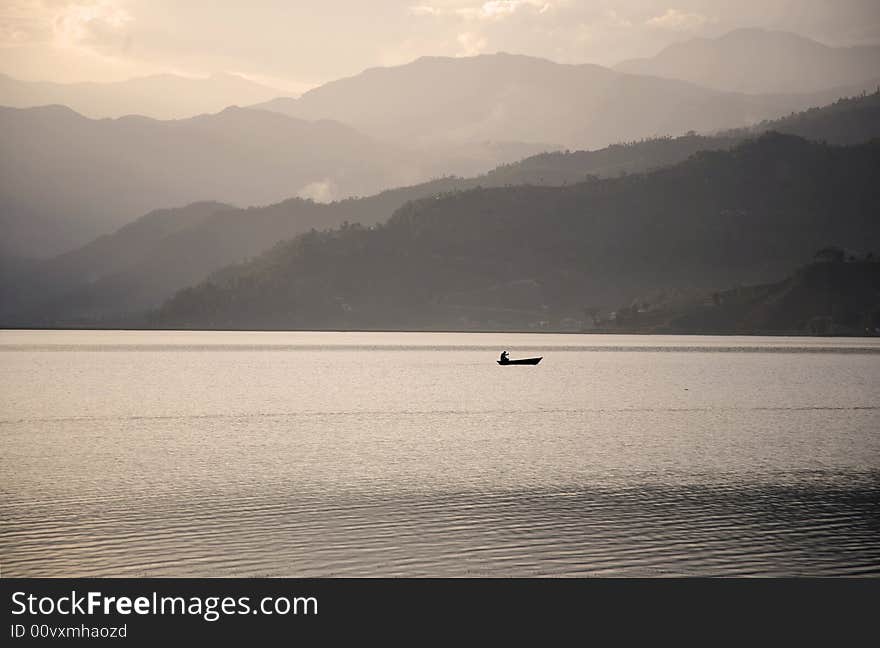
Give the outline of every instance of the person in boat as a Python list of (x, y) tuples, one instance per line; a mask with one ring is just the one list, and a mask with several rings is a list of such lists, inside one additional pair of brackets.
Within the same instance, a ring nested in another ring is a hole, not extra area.
[(503, 351), (500, 357), (500, 361), (501, 363), (505, 363), (509, 362), (509, 356), (507, 351)]

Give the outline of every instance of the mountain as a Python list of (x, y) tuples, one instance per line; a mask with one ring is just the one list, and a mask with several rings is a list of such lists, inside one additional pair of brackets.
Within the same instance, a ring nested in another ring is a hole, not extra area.
[(863, 143), (880, 137), (880, 89), (872, 94), (839, 99), (830, 105), (812, 108), (774, 120), (767, 120), (745, 128), (726, 130), (713, 135), (702, 135), (691, 133), (677, 137), (662, 137), (612, 145), (598, 150), (584, 151), (547, 152), (510, 164), (500, 166), (487, 173), (480, 181), (481, 186), (501, 186), (511, 184), (529, 184), (558, 185), (582, 181), (589, 175), (608, 177), (629, 173), (645, 171), (681, 162), (699, 151), (728, 149), (748, 138), (769, 131), (800, 136), (807, 139), (841, 145)]
[(336, 228), (346, 222), (371, 225), (383, 222), (408, 201), (474, 188), (526, 184), (549, 186), (579, 183), (590, 176), (611, 177), (650, 170), (682, 162), (699, 151), (728, 149), (767, 129), (838, 144), (862, 143), (880, 137), (880, 92), (867, 96), (851, 98), (751, 128), (710, 137), (692, 134), (620, 144), (594, 151), (557, 152), (541, 154), (497, 168), (484, 175), (470, 178), (448, 177), (367, 197), (320, 204), (301, 199), (291, 199), (275, 205), (238, 210), (218, 203), (199, 203), (186, 207), (152, 212), (113, 233), (69, 253), (28, 265), (9, 265), (0, 284), (0, 320), (21, 325), (70, 325), (130, 317), (157, 306), (179, 289), (203, 281), (214, 271), (257, 255), (276, 243), (312, 229)]
[[(23, 316), (34, 305), (50, 302), (54, 308), (77, 315), (91, 308), (95, 300), (117, 304), (117, 313), (136, 307), (145, 292), (149, 295), (160, 291), (154, 299), (162, 299), (161, 284), (170, 271), (163, 263), (168, 255), (164, 243), (170, 238), (193, 229), (216, 213), (233, 210), (232, 206), (214, 202), (199, 202), (183, 208), (156, 210), (123, 227), (112, 235), (104, 235), (79, 249), (42, 262), (32, 263), (24, 267), (10, 266), (0, 286), (0, 318), (16, 312)], [(131, 273), (130, 268), (149, 266), (145, 275), (124, 283), (119, 279)]]
[(880, 142), (839, 148), (773, 132), (728, 151), (702, 152), (677, 165), (652, 172), (558, 187), (524, 186), (469, 190), (406, 204), (384, 225), (309, 233), (277, 246), (251, 262), (222, 270), (200, 285), (181, 291), (154, 316), (154, 326), (179, 328), (390, 329), (518, 329), (552, 326), (582, 318), (586, 307), (608, 308), (652, 291), (665, 289), (712, 290), (743, 283), (760, 283), (778, 279), (829, 242), (856, 249), (880, 247)]
[(754, 93), (811, 93), (836, 87), (863, 84), (862, 89), (875, 89), (880, 75), (880, 46), (831, 47), (792, 33), (759, 29), (738, 29), (717, 38), (699, 38), (671, 45), (652, 58), (635, 59), (622, 62), (615, 67), (616, 71), (688, 81), (706, 87), (724, 91)]
[(401, 67), (376, 69), (314, 89), (291, 104), (273, 103), (276, 108), (287, 106), (292, 116), (269, 111), (234, 108), (180, 120), (156, 120), (137, 116), (92, 120), (58, 106), (23, 109), (0, 108), (0, 223), (7, 235), (0, 245), (0, 255), (46, 257), (69, 250), (152, 209), (210, 199), (244, 206), (270, 204), (296, 194), (323, 202), (449, 175), (475, 175), (519, 158), (565, 146), (590, 147), (660, 135), (746, 125), (759, 119), (821, 102), (798, 95), (750, 96), (710, 91), (685, 82), (622, 74), (594, 65), (559, 65), (542, 59), (501, 54), (460, 59), (426, 58)]
[(58, 104), (67, 106), (80, 114), (94, 118), (117, 117), (128, 115), (140, 115), (160, 119), (176, 119), (204, 113), (214, 113), (232, 105), (248, 105), (284, 95), (283, 91), (256, 83), (233, 74), (219, 74), (204, 78), (190, 78), (172, 75), (156, 75), (109, 83), (62, 83), (21, 81), (0, 73), (0, 105), (21, 108)]
[(454, 186), (458, 179), (450, 178), (414, 188), (392, 190), (367, 198), (320, 204), (307, 199), (293, 198), (271, 206), (240, 209), (214, 202), (195, 203), (185, 207), (151, 212), (111, 234), (103, 236), (84, 246), (53, 258), (27, 265), (17, 273), (10, 272), (0, 284), (0, 323), (16, 326), (26, 325), (53, 326), (125, 318), (157, 306), (179, 289), (203, 280), (212, 272), (228, 264), (240, 262), (257, 255), (278, 242), (315, 228), (335, 227), (350, 221), (373, 223), (387, 218), (400, 204), (423, 195), (422, 191), (441, 191)]
[(724, 135), (733, 136), (770, 130), (796, 135), (809, 139), (841, 145), (863, 143), (875, 138), (880, 138), (880, 88), (870, 94), (842, 98), (827, 106), (812, 108), (777, 120), (760, 122), (746, 129), (724, 133)]
[(592, 149), (618, 142), (694, 131), (705, 132), (744, 126), (811, 106), (824, 104), (848, 93), (845, 89), (818, 95), (748, 95), (711, 90), (687, 82), (623, 73), (595, 65), (565, 65), (538, 58), (500, 53), (466, 58), (425, 57), (403, 66), (369, 69), (359, 75), (322, 85), (296, 99), (280, 98), (254, 106), (304, 119), (332, 119), (342, 121), (374, 137), (417, 145), (425, 149), (457, 143), (480, 141), (552, 142), (562, 147)]
[(823, 335), (880, 335), (880, 259), (870, 256), (844, 258), (842, 250), (838, 261), (826, 257), (806, 265), (784, 280), (767, 284), (739, 287), (676, 302), (640, 301), (615, 311), (613, 317), (600, 322), (601, 329), (609, 332), (701, 334), (800, 334)]
[(386, 187), (412, 183), (436, 174), (429, 162), (421, 163), (411, 154), (373, 140), (338, 122), (300, 120), (261, 110), (228, 108), (220, 113), (164, 122), (143, 117), (91, 120), (61, 105), (27, 109), (0, 108), (0, 223), (4, 232), (0, 255), (49, 256), (80, 245), (99, 234), (113, 230), (153, 208), (209, 199), (241, 205), (271, 204), (297, 193), (325, 200), (352, 195), (369, 195)]

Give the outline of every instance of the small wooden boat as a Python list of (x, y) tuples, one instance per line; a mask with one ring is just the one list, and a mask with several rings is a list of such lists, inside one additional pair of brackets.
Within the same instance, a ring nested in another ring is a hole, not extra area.
[(495, 361), (500, 365), (537, 365), (541, 361), (543, 357), (537, 357), (535, 358), (529, 358), (503, 361), (499, 360)]

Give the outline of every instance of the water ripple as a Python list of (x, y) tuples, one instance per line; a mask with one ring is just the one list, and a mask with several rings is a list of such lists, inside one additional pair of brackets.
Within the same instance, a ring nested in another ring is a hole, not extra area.
[[(315, 411), (275, 412), (244, 412), (203, 414), (104, 416), (42, 417), (9, 419), (0, 419), (0, 426), (39, 423), (68, 423), (122, 421), (167, 421), (281, 418), (312, 417), (340, 417), (387, 416), (389, 412), (377, 410), (332, 411)], [(574, 409), (560, 408), (516, 409), (517, 414), (573, 414), (624, 413), (752, 412), (873, 411), (880, 410), (880, 405), (858, 405), (854, 406), (775, 406), (729, 407), (719, 406), (707, 407), (581, 408)], [(508, 409), (430, 410), (404, 410), (395, 412), (395, 416), (455, 416), (506, 415), (512, 412)]]
[(6, 576), (132, 576), (136, 575), (319, 576), (714, 575), (880, 575), (880, 474), (871, 473), (830, 481), (807, 475), (790, 484), (639, 485), (622, 488), (571, 488), (560, 491), (374, 495), (364, 493), (326, 498), (316, 493), (262, 493), (243, 496), (192, 495), (189, 499), (154, 497), (82, 501), (61, 511), (54, 502), (6, 505), (0, 551)]

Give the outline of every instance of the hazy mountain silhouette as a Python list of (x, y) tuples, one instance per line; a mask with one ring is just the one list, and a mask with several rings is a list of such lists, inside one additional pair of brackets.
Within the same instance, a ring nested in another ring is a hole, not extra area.
[(806, 265), (782, 281), (765, 284), (746, 286), (689, 297), (659, 294), (649, 299), (638, 300), (611, 313), (599, 314), (599, 330), (642, 333), (752, 334), (756, 333), (833, 335), (875, 335), (880, 333), (880, 260), (871, 253), (862, 253), (858, 256), (844, 257), (841, 250), (841, 260), (835, 261), (826, 258)]
[(611, 177), (681, 162), (700, 150), (727, 149), (760, 130), (771, 129), (835, 143), (858, 143), (880, 136), (880, 92), (869, 96), (841, 100), (832, 105), (800, 113), (750, 129), (708, 137), (694, 134), (611, 146), (600, 150), (540, 154), (472, 178), (449, 177), (422, 184), (386, 191), (372, 197), (320, 204), (294, 198), (268, 207), (237, 209), (215, 203), (201, 203), (184, 208), (154, 211), (113, 233), (70, 253), (22, 268), (10, 261), (5, 275), (6, 295), (0, 295), (0, 317), (20, 323), (45, 324), (115, 318), (154, 307), (177, 290), (205, 279), (212, 271), (259, 254), (277, 242), (309, 230), (336, 227), (346, 222), (370, 225), (385, 221), (394, 211), (409, 201), (469, 188), (520, 184), (555, 185), (580, 182), (591, 176)]
[[(8, 324), (47, 325), (61, 321), (69, 323), (120, 317), (155, 307), (182, 287), (199, 282), (219, 268), (257, 255), (278, 242), (314, 228), (336, 227), (347, 221), (377, 222), (385, 219), (400, 205), (429, 191), (423, 184), (419, 188), (391, 190), (369, 198), (353, 199), (327, 204), (296, 198), (270, 206), (239, 209), (218, 203), (197, 203), (181, 208), (151, 212), (110, 235), (103, 236), (78, 249), (35, 264), (9, 263), (10, 271), (0, 287), (0, 319)], [(430, 182), (433, 192), (456, 187), (457, 178)]]
[(160, 119), (172, 119), (219, 111), (231, 105), (246, 105), (263, 101), (286, 94), (280, 90), (256, 83), (233, 74), (218, 74), (205, 78), (189, 78), (167, 74), (135, 78), (126, 81), (105, 83), (62, 83), (21, 81), (0, 73), (0, 105), (22, 108), (57, 104), (67, 106), (85, 116), (97, 118), (139, 115)]
[[(53, 309), (67, 312), (73, 317), (92, 312), (96, 301), (116, 304), (116, 313), (135, 308), (145, 297), (161, 289), (163, 278), (170, 270), (164, 265), (166, 250), (165, 241), (177, 234), (193, 229), (216, 213), (236, 209), (231, 206), (213, 202), (202, 202), (179, 208), (154, 211), (121, 228), (112, 235), (104, 235), (79, 249), (49, 260), (24, 265), (11, 263), (0, 289), (0, 317), (11, 312), (24, 313), (35, 304), (53, 303)], [(143, 276), (134, 277), (126, 284), (123, 278), (131, 275), (131, 269), (149, 265)], [(156, 298), (160, 299), (165, 295), (160, 291)]]
[(295, 99), (281, 98), (253, 106), (305, 119), (337, 119), (377, 138), (417, 142), (425, 147), (456, 142), (491, 140), (555, 143), (570, 148), (595, 148), (622, 141), (672, 134), (743, 126), (814, 105), (824, 104), (848, 93), (846, 89), (819, 95), (748, 95), (713, 91), (688, 82), (622, 73), (596, 65), (566, 65), (531, 57), (499, 53), (466, 58), (425, 57), (403, 66), (368, 69), (361, 74), (322, 85)]
[(142, 117), (90, 120), (61, 105), (28, 109), (0, 108), (0, 220), (5, 234), (0, 253), (42, 257), (78, 246), (100, 233), (111, 231), (154, 207), (210, 199), (242, 205), (270, 204), (299, 193), (323, 200), (350, 195), (368, 195), (389, 186), (413, 183), (436, 174), (437, 170), (412, 154), (378, 142), (340, 123), (329, 121), (308, 122), (265, 111), (235, 108), (182, 120), (160, 121)]
[(714, 135), (701, 135), (693, 133), (677, 137), (664, 137), (613, 145), (595, 151), (549, 152), (533, 156), (513, 164), (503, 165), (489, 172), (480, 183), (484, 186), (499, 186), (507, 184), (535, 184), (556, 185), (583, 181), (586, 175), (606, 177), (652, 169), (683, 161), (698, 151), (726, 149), (749, 137), (768, 131), (797, 135), (807, 139), (841, 145), (863, 143), (880, 137), (880, 90), (871, 94), (840, 99), (832, 104), (807, 110), (774, 120), (763, 121), (747, 128), (727, 130)]
[(809, 93), (841, 86), (854, 86), (862, 82), (866, 90), (876, 88), (880, 75), (880, 46), (844, 47), (830, 47), (793, 33), (760, 29), (738, 29), (717, 38), (699, 38), (671, 45), (652, 58), (635, 59), (622, 62), (614, 68), (619, 71), (687, 81), (718, 90), (753, 93)]
[(829, 241), (856, 249), (880, 247), (880, 141), (852, 147), (834, 147), (780, 134), (768, 134), (730, 150), (700, 153), (677, 165), (652, 172), (561, 187), (524, 186), (470, 190), (406, 204), (384, 225), (368, 228), (356, 226), (302, 235), (241, 266), (225, 269), (201, 285), (180, 292), (162, 308), (155, 321), (159, 326), (209, 328), (521, 328), (583, 316), (585, 306), (609, 307), (653, 290), (679, 286), (703, 290), (778, 279)]
[(0, 254), (44, 257), (67, 250), (155, 208), (208, 199), (245, 206), (273, 203), (295, 194), (325, 201), (352, 195), (368, 195), (388, 187), (406, 185), (449, 174), (473, 175), (528, 155), (565, 146), (593, 148), (612, 142), (746, 124), (820, 102), (805, 95), (750, 96), (712, 91), (685, 82), (622, 74), (594, 65), (562, 65), (535, 58), (500, 54), (462, 59), (425, 58), (400, 67), (376, 69), (322, 86), (287, 104), (280, 100), (270, 104), (304, 118), (285, 121), (272, 111), (231, 108), (217, 113), (167, 122), (132, 116), (90, 121), (64, 108), (0, 109), (0, 216), (6, 235)]

